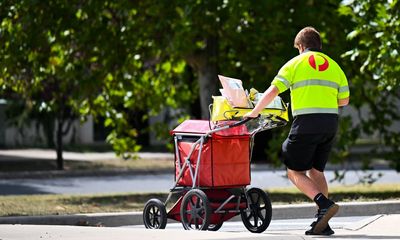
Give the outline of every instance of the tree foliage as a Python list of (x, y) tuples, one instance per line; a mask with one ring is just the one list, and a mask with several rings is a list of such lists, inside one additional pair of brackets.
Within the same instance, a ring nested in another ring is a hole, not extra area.
[[(314, 1), (284, 3), (280, 1), (258, 1), (254, 2), (232, 1), (80, 1), (51, 0), (45, 2), (26, 0), (24, 1), (1, 1), (1, 82), (3, 91), (10, 96), (17, 95), (31, 111), (42, 113), (48, 117), (52, 115), (61, 122), (68, 116), (84, 118), (88, 115), (105, 116), (105, 125), (113, 129), (108, 139), (119, 153), (137, 150), (135, 138), (139, 130), (131, 128), (131, 118), (135, 113), (150, 110), (150, 114), (155, 114), (167, 106), (174, 108), (188, 108), (195, 97), (200, 96), (203, 118), (208, 118), (206, 108), (219, 85), (216, 75), (220, 73), (244, 79), (246, 86), (258, 85), (260, 89), (265, 88), (281, 64), (295, 54), (291, 40), (299, 28), (312, 22), (334, 36), (333, 19), (323, 17), (337, 5), (337, 1), (318, 2)], [(199, 80), (193, 84), (192, 78)]]
[(342, 55), (348, 60), (348, 69), (352, 70), (351, 75), (351, 103), (358, 112), (360, 122), (352, 126), (348, 126), (348, 133), (347, 145), (356, 139), (360, 138), (363, 134), (369, 137), (376, 135), (379, 137), (379, 146), (373, 151), (383, 153), (384, 158), (392, 160), (393, 166), (400, 171), (400, 149), (399, 145), (400, 139), (400, 133), (393, 125), (400, 122), (400, 114), (398, 110), (400, 102), (400, 94), (399, 90), (400, 84), (400, 10), (400, 1), (383, 0), (375, 1), (364, 0), (362, 1), (343, 1), (342, 5), (340, 9), (340, 13), (350, 18), (354, 24), (354, 28), (349, 31), (347, 37), (354, 47)]
[[(25, 111), (40, 113), (40, 120), (54, 117), (59, 125), (58, 135), (65, 131), (64, 120), (78, 116), (83, 120), (90, 114), (96, 117), (101, 116), (105, 117), (105, 125), (113, 129), (107, 140), (115, 146), (116, 153), (133, 152), (139, 150), (136, 142), (137, 130), (131, 127), (131, 118), (139, 111), (158, 112), (163, 106), (177, 107), (177, 101), (186, 101), (190, 95), (184, 80), (179, 81), (185, 66), (183, 62), (160, 62), (158, 56), (163, 50), (152, 48), (152, 41), (145, 41), (144, 20), (136, 17), (139, 9), (128, 1), (117, 3), (110, 1), (68, 1), (56, 0), (43, 2), (42, 1), (4, 1), (0, 2), (1, 16), (0, 54), (2, 95), (9, 99), (22, 99)], [(57, 148), (62, 150), (62, 142), (58, 141)], [(184, 94), (177, 95), (178, 89)]]
[[(362, 122), (354, 128), (349, 117), (342, 120), (338, 157), (346, 157), (350, 145), (360, 136), (361, 130), (368, 133), (375, 129), (382, 129), (386, 143), (398, 142), (398, 137), (387, 129), (387, 125), (397, 117), (395, 110), (390, 111), (392, 101), (380, 99), (378, 92), (385, 90), (393, 97), (398, 83), (398, 52), (389, 49), (398, 49), (398, 35), (389, 34), (398, 30), (398, 1), (345, 1), (340, 15), (337, 10), (340, 4), (339, 0), (238, 1), (216, 0), (159, 1), (155, 0), (132, 1), (128, 0), (114, 1), (51, 0), (47, 1), (25, 0), (6, 0), (0, 2), (0, 83), (2, 96), (11, 99), (21, 98), (24, 108), (42, 120), (53, 116), (60, 125), (57, 129), (67, 128), (69, 119), (79, 118), (83, 120), (90, 114), (96, 119), (105, 119), (104, 124), (112, 130), (107, 140), (112, 143), (116, 152), (120, 154), (139, 150), (137, 138), (142, 129), (135, 128), (133, 122), (139, 118), (143, 121), (167, 108), (176, 110), (166, 120), (183, 117), (192, 109), (197, 117), (208, 118), (208, 105), (219, 87), (217, 73), (242, 79), (246, 88), (255, 87), (261, 91), (265, 90), (281, 66), (298, 53), (293, 47), (293, 38), (302, 27), (311, 25), (320, 30), (323, 41), (323, 51), (339, 62), (349, 76), (351, 84), (351, 104), (360, 109), (366, 101), (377, 115), (369, 120), (362, 118)], [(286, 130), (273, 131), (268, 152), (271, 158), (276, 160)], [(351, 45), (345, 41), (346, 34), (351, 32)], [(157, 127), (162, 132), (168, 135), (168, 127)], [(345, 52), (349, 57), (342, 62), (340, 55)], [(288, 102), (288, 93), (282, 97)], [(369, 80), (367, 84), (360, 80)]]

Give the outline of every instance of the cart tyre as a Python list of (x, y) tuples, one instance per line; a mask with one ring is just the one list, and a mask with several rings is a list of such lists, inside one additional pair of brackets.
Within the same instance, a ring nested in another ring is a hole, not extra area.
[(209, 224), (208, 229), (210, 231), (217, 231), (222, 227), (223, 223), (224, 222), (217, 224)]
[(270, 199), (267, 193), (262, 190), (258, 188), (251, 188), (246, 191), (246, 198), (249, 206), (245, 209), (241, 210), (241, 217), (244, 224), (247, 229), (251, 232), (256, 233), (260, 233), (265, 231), (268, 227), (271, 221), (272, 215), (272, 207)]
[(143, 220), (144, 224), (147, 229), (165, 229), (167, 222), (167, 217), (166, 208), (163, 202), (162, 202), (158, 199), (150, 199), (145, 205), (143, 212)]
[(208, 230), (209, 223), (211, 215), (210, 203), (205, 193), (198, 189), (192, 189), (185, 194), (182, 201), (180, 212), (182, 224), (185, 230)]

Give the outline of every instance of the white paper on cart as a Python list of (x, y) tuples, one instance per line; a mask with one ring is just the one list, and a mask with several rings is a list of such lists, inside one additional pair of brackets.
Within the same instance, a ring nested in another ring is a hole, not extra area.
[[(282, 100), (280, 96), (276, 96), (265, 108), (266, 109), (284, 109), (283, 105), (282, 104)], [(255, 101), (254, 99), (253, 103), (255, 106), (261, 98), (263, 94), (264, 93), (257, 93), (255, 96)]]
[(231, 78), (220, 75), (218, 75), (218, 77), (223, 87), (223, 91), (221, 91), (222, 95), (227, 98), (230, 103), (235, 107), (242, 107), (246, 108), (249, 106), (248, 103), (247, 96), (244, 89), (242, 85), (242, 81), (238, 79)]

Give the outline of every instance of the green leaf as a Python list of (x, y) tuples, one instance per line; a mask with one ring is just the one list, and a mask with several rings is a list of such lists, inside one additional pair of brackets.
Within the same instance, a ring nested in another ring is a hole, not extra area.
[(182, 61), (178, 62), (178, 63), (174, 65), (173, 69), (174, 73), (181, 74), (184, 72), (186, 65), (187, 64), (183, 61)]
[(170, 72), (171, 70), (171, 62), (166, 62), (162, 64), (162, 69), (166, 72)]
[(113, 123), (113, 119), (109, 118), (107, 118), (104, 123), (104, 124), (105, 127), (109, 127), (115, 125)]
[(350, 41), (351, 40), (358, 36), (359, 32), (359, 30), (354, 30), (348, 34), (347, 37)]

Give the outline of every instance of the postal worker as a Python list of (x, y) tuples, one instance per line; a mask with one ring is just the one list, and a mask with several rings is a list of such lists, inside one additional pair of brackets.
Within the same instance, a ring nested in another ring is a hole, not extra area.
[(295, 36), (294, 47), (298, 49), (299, 55), (293, 58), (284, 65), (273, 80), (270, 87), (264, 92), (261, 98), (252, 111), (246, 114), (244, 118), (255, 118), (263, 108), (269, 104), (277, 95), (289, 89), (291, 93), (291, 104), (293, 119), (289, 135), (282, 145), (282, 159), (287, 169), (288, 177), (296, 187), (317, 204), (318, 208), (317, 219), (311, 225), (311, 229), (306, 231), (306, 235), (330, 235), (334, 233), (328, 224), (329, 220), (338, 212), (339, 206), (328, 198), (328, 187), (324, 172), (338, 127), (338, 107), (344, 106), (349, 103), (349, 90), (347, 78), (338, 64), (328, 56), (321, 51), (322, 47), (319, 31), (312, 27), (305, 27)]

